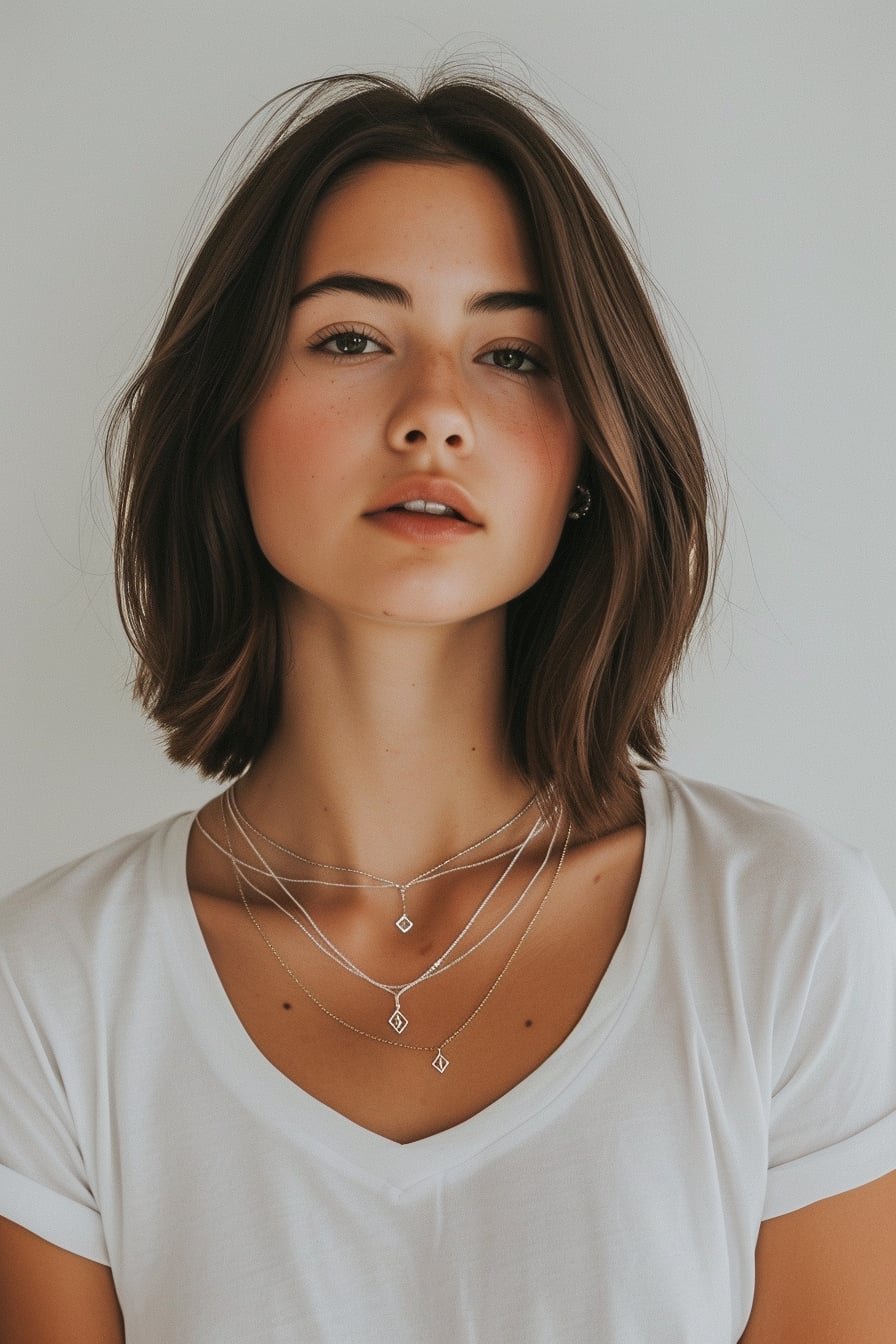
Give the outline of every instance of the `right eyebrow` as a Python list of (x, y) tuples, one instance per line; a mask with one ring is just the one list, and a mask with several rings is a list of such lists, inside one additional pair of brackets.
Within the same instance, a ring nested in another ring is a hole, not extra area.
[[(291, 307), (324, 293), (350, 293), (409, 309), (413, 306), (410, 293), (403, 287), (387, 280), (356, 273), (333, 273), (313, 282), (292, 296)], [(506, 290), (477, 294), (465, 306), (471, 314), (529, 309), (547, 313), (547, 304), (543, 295), (533, 290)]]
[(310, 284), (292, 296), (291, 303), (293, 307), (300, 303), (323, 293), (343, 292), (356, 294), (369, 298), (407, 308), (411, 307), (411, 297), (407, 290), (397, 284), (373, 277), (351, 273), (336, 273), (324, 277)]

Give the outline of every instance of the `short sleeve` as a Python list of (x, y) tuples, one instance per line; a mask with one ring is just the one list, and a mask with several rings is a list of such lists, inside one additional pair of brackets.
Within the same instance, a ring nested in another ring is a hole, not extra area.
[(763, 1218), (774, 1217), (864, 1184), (896, 1169), (896, 915), (867, 858), (852, 851), (839, 876), (839, 892), (792, 983), (791, 1030), (783, 1063), (773, 1088), (770, 1117), (768, 1180)]
[[(76, 1018), (70, 1022), (68, 1032), (49, 1031), (41, 1013), (40, 984), (30, 972), (30, 994), (15, 979), (8, 947), (0, 951), (0, 1214), (57, 1246), (101, 1263), (109, 1264), (100, 1215), (91, 1192), (65, 1086), (65, 1073), (76, 1067), (80, 1035)], [(54, 969), (48, 965), (43, 974), (46, 999), (54, 982)], [(65, 1060), (59, 1058), (63, 1044), (68, 1054)], [(5, 919), (0, 928), (9, 928)]]

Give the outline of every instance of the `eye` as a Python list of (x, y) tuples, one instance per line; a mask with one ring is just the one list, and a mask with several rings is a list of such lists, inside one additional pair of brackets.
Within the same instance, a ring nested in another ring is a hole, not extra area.
[(349, 328), (331, 328), (319, 334), (311, 343), (311, 348), (337, 358), (368, 355), (376, 350), (385, 351), (388, 347), (379, 339), (363, 329)]
[(487, 351), (479, 357), (479, 361), (508, 372), (529, 375), (544, 374), (548, 372), (545, 364), (535, 357), (534, 353), (526, 347), (513, 345), (500, 347)]

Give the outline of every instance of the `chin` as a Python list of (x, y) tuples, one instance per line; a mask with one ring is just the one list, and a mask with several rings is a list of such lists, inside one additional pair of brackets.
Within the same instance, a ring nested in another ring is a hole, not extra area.
[(299, 624), (315, 612), (320, 616), (329, 611), (337, 620), (358, 619), (399, 627), (435, 627), (466, 624), (501, 614), (510, 602), (535, 583), (541, 572), (501, 576), (492, 572), (486, 584), (483, 574), (436, 573), (431, 570), (427, 572), (365, 576), (366, 581), (334, 584), (288, 584), (286, 603)]
[(403, 602), (385, 602), (378, 608), (356, 611), (358, 615), (385, 625), (403, 628), (432, 628), (450, 626), (460, 626), (500, 615), (506, 606), (504, 602), (491, 606), (472, 605), (468, 602), (453, 602), (433, 599), (429, 601)]

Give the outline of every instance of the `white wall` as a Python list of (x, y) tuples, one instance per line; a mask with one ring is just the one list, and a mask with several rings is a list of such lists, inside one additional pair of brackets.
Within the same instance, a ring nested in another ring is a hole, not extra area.
[(598, 143), (635, 223), (648, 264), (679, 313), (682, 358), (731, 475), (730, 533), (711, 645), (689, 674), (669, 753), (673, 766), (792, 806), (869, 851), (890, 890), (896, 894), (896, 728), (891, 704), (896, 637), (894, 396), (894, 10), (891, 3), (778, 0), (584, 0), (557, 6), (470, 2), (256, 0), (251, 4), (158, 0), (141, 8), (114, 0), (20, 5), (0, 37), (0, 96), (9, 151), (4, 172), (3, 270), (4, 489), (0, 498), (2, 844), (0, 889), (208, 795), (214, 787), (170, 765), (128, 699), (128, 656), (115, 616), (97, 434), (102, 412), (154, 326), (200, 186), (229, 137), (264, 99), (301, 80), (340, 68), (384, 68), (408, 74), (441, 48), (496, 55), (495, 39), (512, 49)]

